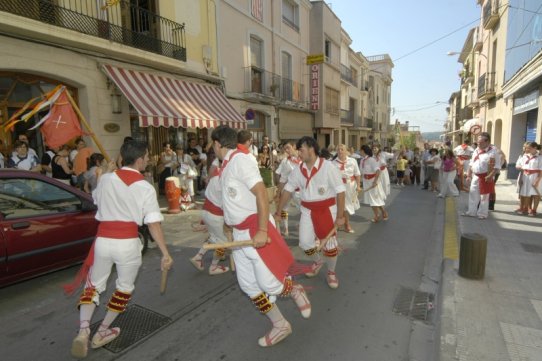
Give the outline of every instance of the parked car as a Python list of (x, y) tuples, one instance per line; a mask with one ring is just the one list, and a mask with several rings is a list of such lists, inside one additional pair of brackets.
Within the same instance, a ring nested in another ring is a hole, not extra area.
[[(38, 173), (9, 169), (0, 169), (0, 287), (39, 275), (64, 268), (82, 262), (86, 257), (97, 232), (98, 222), (95, 218), (96, 208), (90, 195), (72, 187)], [(146, 250), (150, 236), (147, 228), (143, 225), (139, 232), (143, 250)]]

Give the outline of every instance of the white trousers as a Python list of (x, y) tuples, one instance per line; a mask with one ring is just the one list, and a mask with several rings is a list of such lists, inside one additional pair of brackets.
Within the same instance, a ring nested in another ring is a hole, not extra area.
[(456, 174), (457, 174), (456, 170), (452, 170), (454, 171), (446, 172), (442, 171), (442, 182), (440, 186), (441, 190), (440, 194), (444, 197), (448, 195), (457, 196), (459, 195), (459, 192), (454, 182)]
[(489, 194), (480, 195), (480, 191), (479, 182), (479, 177), (473, 174), (473, 178), (470, 185), (469, 196), (468, 209), (467, 213), (472, 216), (486, 217), (488, 216), (489, 198)]
[(215, 215), (203, 209), (202, 216), (203, 221), (207, 227), (210, 237), (210, 241), (213, 243), (223, 243), (227, 241), (226, 237), (224, 233), (224, 220), (223, 216)]
[(142, 245), (138, 238), (128, 239), (114, 239), (102, 237), (96, 237), (94, 248), (94, 262), (90, 270), (85, 287), (95, 287), (98, 292), (93, 301), (99, 306), (99, 294), (105, 291), (108, 278), (114, 264), (117, 272), (116, 289), (122, 292), (131, 294), (135, 288), (134, 283), (140, 267), (142, 263), (142, 259), (141, 255)]
[[(268, 294), (271, 302), (274, 303), (277, 295), (281, 293), (283, 289), (283, 280), (278, 280), (265, 264), (254, 247), (248, 246), (246, 247), (234, 248), (232, 253), (235, 263), (237, 277), (241, 290), (251, 298), (253, 298), (264, 292)], [(248, 230), (240, 230), (233, 228), (233, 237), (235, 241), (244, 240), (250, 240), (251, 238)], [(275, 222), (270, 218), (273, 224)]]

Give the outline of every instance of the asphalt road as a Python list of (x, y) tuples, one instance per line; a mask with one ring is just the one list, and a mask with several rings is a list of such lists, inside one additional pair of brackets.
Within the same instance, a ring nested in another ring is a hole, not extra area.
[[(344, 252), (339, 259), (337, 269), (340, 286), (336, 291), (327, 287), (323, 272), (314, 279), (298, 278), (299, 282), (310, 288), (309, 297), (312, 303), (312, 317), (307, 320), (303, 319), (290, 299), (279, 299), (278, 305), (293, 327), (293, 332), (284, 342), (264, 350), (257, 345), (257, 339), (268, 331), (270, 324), (266, 317), (260, 315), (250, 301), (240, 290), (233, 273), (212, 277), (196, 271), (188, 261), (204, 238), (203, 234), (191, 232), (189, 224), (197, 220), (197, 216), (167, 216), (165, 223), (166, 234), (175, 262), (165, 295), (159, 296), (159, 251), (151, 248), (145, 256), (132, 302), (170, 318), (171, 322), (151, 335), (118, 353), (104, 349), (90, 350), (87, 360), (180, 360), (315, 360), (432, 360), (434, 348), (434, 310), (429, 312), (427, 321), (421, 322), (393, 312), (393, 305), (401, 287), (434, 291), (428, 269), (440, 263), (440, 253), (435, 251), (441, 241), (439, 233), (442, 222), (442, 200), (436, 199), (434, 194), (411, 187), (393, 190), (388, 202), (390, 221), (373, 224), (369, 221), (373, 213), (364, 206), (352, 219), (354, 234), (339, 233)], [(78, 268), (72, 268), (0, 289), (0, 342), (2, 349), (0, 358), (4, 361), (27, 360), (70, 360), (69, 347), (78, 327), (78, 314), (75, 307), (76, 297), (68, 298), (62, 294), (60, 286), (71, 279)], [(299, 260), (304, 257), (295, 246), (296, 232), (291, 232), (288, 242)], [(289, 228), (294, 230), (299, 216), (293, 210)], [(103, 306), (92, 321), (97, 322), (104, 316)], [(114, 287), (111, 281), (106, 298)]]

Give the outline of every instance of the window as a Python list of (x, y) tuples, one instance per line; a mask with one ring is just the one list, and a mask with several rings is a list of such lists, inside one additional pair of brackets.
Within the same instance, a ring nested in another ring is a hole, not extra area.
[(6, 219), (24, 218), (45, 215), (51, 215), (66, 212), (72, 212), (81, 209), (81, 201), (78, 197), (71, 193), (54, 185), (35, 179), (14, 178), (0, 180), (0, 208)]
[(263, 42), (258, 38), (251, 36), (250, 39), (251, 68), (251, 91), (257, 93), (263, 93)]
[(291, 55), (286, 52), (282, 52), (281, 62), (282, 70), (282, 99), (287, 100), (292, 100), (293, 96), (293, 92), (292, 69), (292, 59)]
[(325, 106), (326, 106), (325, 111), (328, 113), (332, 114), (339, 115), (339, 92), (336, 90), (328, 87), (327, 86), (325, 90), (326, 92), (325, 97), (326, 101)]
[(299, 29), (299, 7), (296, 3), (291, 0), (282, 0), (282, 16), (283, 22), (290, 26), (298, 31)]
[(266, 115), (258, 111), (255, 111), (255, 115), (253, 120), (247, 123), (247, 129), (252, 133), (253, 139), (254, 144), (259, 147), (262, 139), (265, 134), (265, 129)]
[(329, 40), (325, 40), (325, 47), (324, 52), (325, 50), (325, 58), (326, 62), (329, 62), (331, 59), (331, 41)]

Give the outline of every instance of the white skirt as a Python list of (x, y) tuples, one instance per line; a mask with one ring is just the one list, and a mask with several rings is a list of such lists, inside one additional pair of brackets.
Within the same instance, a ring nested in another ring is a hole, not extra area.
[(537, 188), (538, 192), (537, 194), (537, 192), (533, 186), (533, 185), (535, 181), (538, 176), (536, 173), (527, 175), (528, 174), (523, 173), (521, 177), (522, 182), (519, 194), (523, 197), (537, 196), (541, 194), (542, 192), (542, 182), (540, 182)]
[(372, 207), (377, 207), (385, 205), (385, 192), (383, 188), (381, 183), (378, 181), (376, 186), (373, 189), (372, 187), (374, 181), (371, 179), (367, 179), (363, 178), (363, 203), (371, 206)]
[(360, 206), (357, 190), (357, 183), (353, 180), (348, 180), (345, 185), (346, 190), (345, 193), (345, 210), (352, 216), (358, 208), (359, 210)]

